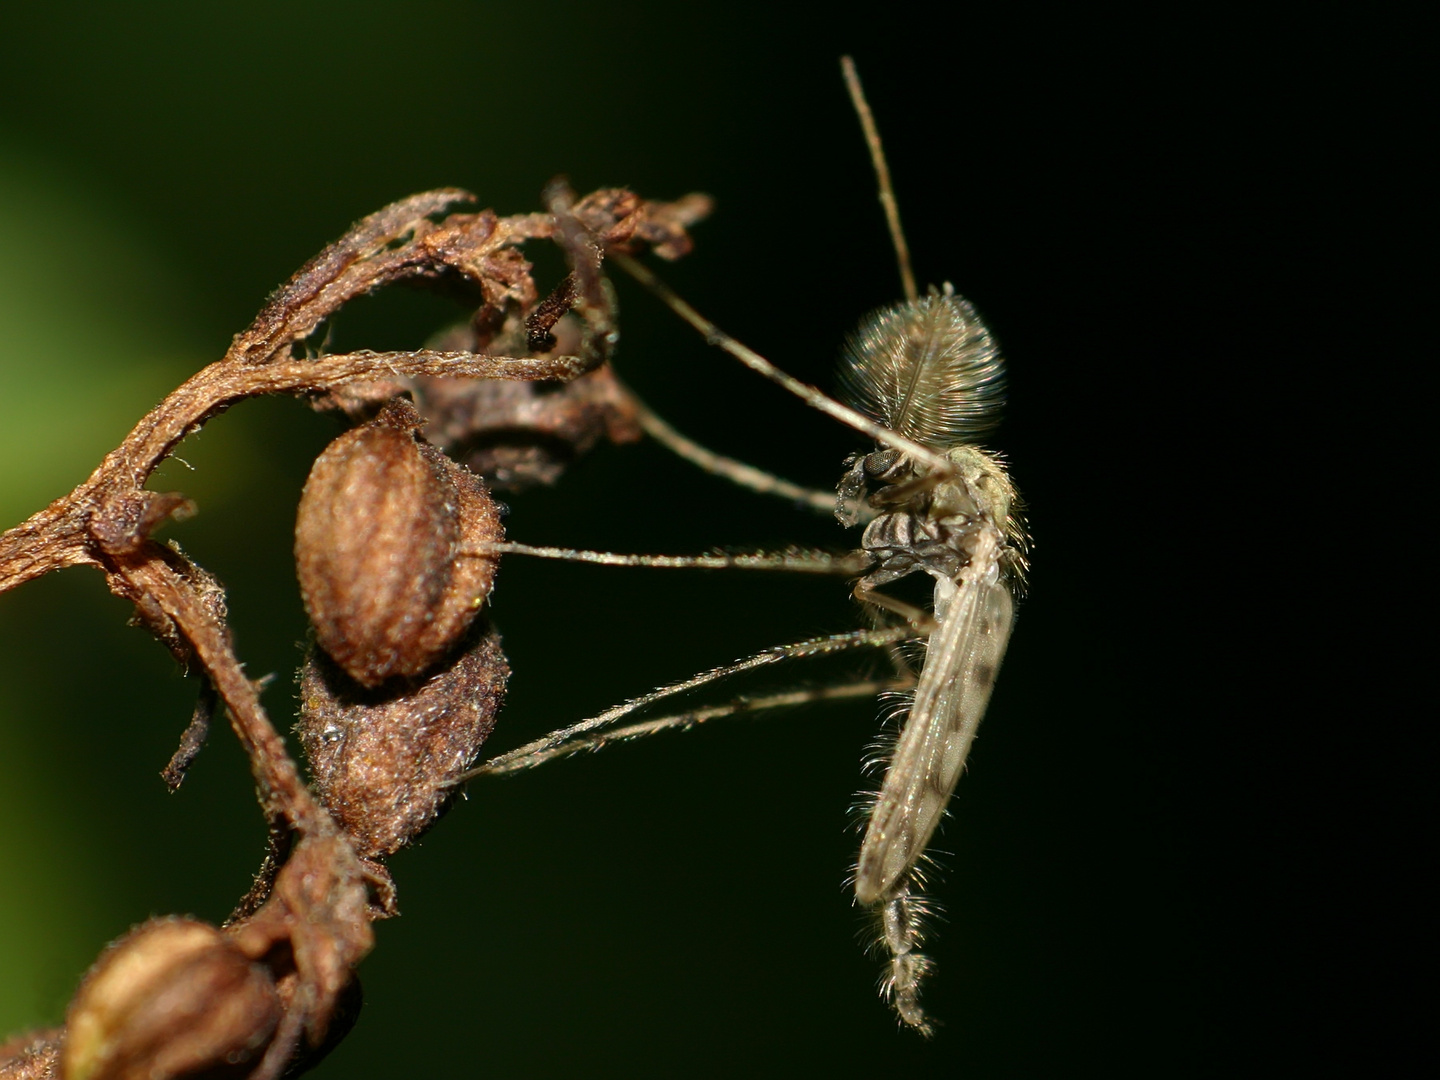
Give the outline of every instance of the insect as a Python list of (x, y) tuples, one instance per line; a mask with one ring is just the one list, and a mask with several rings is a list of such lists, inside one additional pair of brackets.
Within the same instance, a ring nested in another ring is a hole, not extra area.
[[(642, 425), (675, 452), (742, 485), (833, 508), (842, 525), (865, 525), (858, 550), (845, 555), (788, 552), (742, 556), (640, 556), (499, 544), (488, 550), (624, 565), (755, 568), (860, 575), (853, 593), (871, 616), (870, 628), (774, 649), (660, 689), (493, 760), (470, 775), (509, 772), (606, 743), (735, 713), (739, 706), (722, 706), (621, 726), (634, 711), (723, 677), (773, 662), (860, 646), (889, 647), (898, 672), (895, 681), (853, 684), (832, 695), (803, 692), (747, 701), (746, 709), (785, 705), (797, 700), (902, 687), (900, 734), (882, 756), (884, 779), (869, 808), (854, 877), (855, 899), (876, 914), (879, 940), (887, 957), (881, 990), (907, 1025), (928, 1035), (932, 1026), (919, 1001), (921, 985), (932, 964), (921, 950), (929, 906), (921, 891), (927, 849), (961, 774), (1005, 652), (1027, 567), (1027, 540), (1017, 494), (1000, 458), (975, 444), (996, 425), (1003, 395), (1003, 367), (997, 346), (971, 305), (948, 285), (921, 295), (915, 283), (879, 136), (849, 57), (842, 61), (845, 79), (866, 135), (901, 274), (905, 300), (867, 316), (844, 348), (840, 379), (849, 406), (791, 377), (710, 323), (635, 261), (611, 256), (712, 343), (821, 410), (874, 439), (875, 450), (851, 456), (835, 496), (812, 493), (695, 446), (642, 408)], [(931, 611), (881, 590), (918, 572), (934, 579)], [(918, 672), (897, 646), (904, 641), (924, 642)]]

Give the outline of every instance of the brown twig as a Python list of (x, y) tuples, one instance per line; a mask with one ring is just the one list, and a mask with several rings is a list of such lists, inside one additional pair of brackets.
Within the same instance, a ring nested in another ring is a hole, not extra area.
[[(333, 1014), (374, 937), (369, 920), (394, 909), (388, 875), (371, 856), (393, 850), (434, 818), (440, 797), (431, 798), (410, 828), (381, 844), (356, 841), (307, 787), (231, 646), (223, 588), (175, 546), (151, 539), (156, 527), (194, 511), (184, 495), (145, 490), (152, 472), (184, 438), (239, 401), (259, 395), (294, 394), (332, 405), (335, 390), (381, 383), (380, 397), (421, 385), (410, 380), (464, 379), (568, 382), (602, 364), (614, 339), (607, 285), (598, 271), (601, 253), (652, 250), (672, 259), (689, 249), (685, 227), (706, 213), (709, 201), (695, 195), (674, 204), (650, 204), (626, 191), (604, 190), (576, 201), (562, 183), (546, 193), (550, 212), (502, 218), (491, 211), (455, 212), (473, 197), (456, 188), (414, 195), (368, 216), (310, 261), (271, 297), (249, 328), (237, 335), (223, 358), (195, 374), (147, 414), (81, 485), (0, 537), (0, 592), (66, 566), (91, 565), (101, 569), (112, 592), (134, 603), (136, 620), (206, 680), (201, 704), (165, 776), (173, 790), (203, 739), (210, 715), (221, 702), (248, 757), (271, 838), (269, 856), (220, 941), (190, 921), (148, 923), (102, 955), (73, 1004), (65, 1055), (119, 1061), (127, 1054), (152, 1054), (154, 1032), (104, 1028), (133, 1004), (121, 974), (138, 964), (164, 983), (211, 994), (238, 970), (248, 971), (245, 992), (258, 1002), (251, 1026), (226, 1031), (244, 1045), (214, 1044), (225, 1061), (263, 1047), (251, 1077), (273, 1078), (292, 1063), (301, 1034), (312, 1052), (323, 1053)], [(533, 311), (539, 294), (520, 246), (534, 239), (555, 240), (568, 255), (577, 288), (561, 288), (543, 317), (547, 354), (518, 357), (433, 349), (301, 357), (296, 350), (348, 301), (403, 280), (465, 289), (480, 299), (473, 327), (502, 327)], [(547, 332), (574, 307), (583, 327), (576, 347), (566, 354)], [(52, 1068), (56, 1038), (15, 1046), (37, 1067)], [(478, 675), (501, 687), (507, 670), (496, 646), (491, 664)], [(464, 741), (449, 751), (463, 769), (474, 749)], [(470, 718), (482, 741), (494, 716)], [(190, 959), (168, 950), (170, 942), (189, 942)], [(172, 1075), (148, 1056), (145, 1075)], [(174, 1047), (198, 1037), (193, 1030), (174, 1034)], [(75, 1009), (88, 1018), (75, 1028)]]

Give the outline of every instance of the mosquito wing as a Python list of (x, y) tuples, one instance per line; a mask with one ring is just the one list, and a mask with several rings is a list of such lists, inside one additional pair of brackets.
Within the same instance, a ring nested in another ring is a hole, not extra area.
[(997, 533), (982, 538), (968, 567), (958, 580), (939, 580), (936, 591), (940, 624), (932, 635), (912, 705), (875, 806), (860, 853), (855, 885), (857, 900), (868, 906), (885, 900), (914, 867), (925, 850), (963, 770), (968, 751), (984, 713), (1013, 623), (1013, 599), (1008, 586), (1000, 577), (999, 558), (1004, 539)]

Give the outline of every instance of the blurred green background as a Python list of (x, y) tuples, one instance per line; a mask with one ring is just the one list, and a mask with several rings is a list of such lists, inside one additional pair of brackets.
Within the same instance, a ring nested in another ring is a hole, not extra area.
[[(854, 52), (885, 137), (921, 281), (952, 281), (986, 313), (1012, 362), (1011, 410), (998, 438), (1033, 509), (1035, 582), (949, 827), (930, 1008), (946, 1025), (930, 1044), (899, 1031), (872, 991), (879, 967), (856, 946), (864, 924), (841, 887), (858, 841), (846, 822), (877, 711), (869, 702), (733, 722), (478, 786), (421, 845), (393, 860), (404, 917), (379, 925), (359, 1027), (316, 1075), (772, 1075), (958, 1069), (973, 1077), (1200, 1073), (1228, 1056), (1274, 972), (1233, 984), (1229, 895), (1217, 882), (1214, 794), (1193, 766), (1198, 720), (1188, 605), (1206, 588), (1173, 517), (1207, 415), (1193, 383), (1218, 346), (1196, 330), (1245, 283), (1214, 268), (1233, 254), (1213, 226), (1237, 196), (1239, 101), (1197, 76), (1211, 34), (1202, 18), (1139, 28), (1140, 49), (1095, 20), (910, 7), (865, 21), (716, 5), (410, 2), (8, 6), (0, 27), (0, 523), (19, 522), (77, 483), (164, 392), (221, 353), (277, 284), (354, 219), (417, 189), (460, 184), (503, 213), (537, 210), (544, 182), (564, 172), (580, 191), (621, 184), (654, 198), (708, 190), (718, 209), (667, 279), (723, 326), (802, 377), (827, 386), (838, 343), (862, 313), (900, 293), (865, 152), (839, 78), (838, 55)], [(77, 979), (104, 943), (155, 912), (223, 919), (259, 862), (263, 829), (234, 737), (219, 727), (181, 792), (168, 796), (159, 779), (196, 692), (91, 572), (73, 569), (0, 598), (0, 1032), (58, 1020)], [(516, 674), (492, 747), (501, 750), (659, 684), (767, 646), (856, 625), (838, 582), (576, 567), (509, 560), (492, 609)], [(169, 533), (227, 584), (239, 652), (252, 674), (276, 673), (266, 704), (287, 728), (304, 630), (288, 535), (300, 486), (336, 424), (289, 399), (246, 403), (188, 440), (151, 486), (190, 493), (202, 513)], [(727, 487), (646, 446), (600, 449), (554, 489), (513, 498), (510, 536), (528, 542), (653, 552), (853, 542), (833, 523)], [(708, 445), (816, 486), (832, 487), (857, 439), (714, 353), (623, 281), (620, 371), (672, 423)], [(457, 312), (406, 293), (362, 302), (339, 321), (337, 347), (412, 348)], [(855, 656), (743, 685), (751, 690), (846, 678), (874, 662)]]

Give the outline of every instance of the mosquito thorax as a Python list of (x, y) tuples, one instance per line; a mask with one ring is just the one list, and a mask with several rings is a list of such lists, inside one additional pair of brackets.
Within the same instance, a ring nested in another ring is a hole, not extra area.
[(1011, 517), (1015, 491), (999, 462), (976, 447), (954, 447), (945, 455), (955, 468), (954, 476), (916, 490), (914, 482), (925, 474), (901, 454), (888, 470), (888, 485), (870, 495), (869, 504), (882, 511), (867, 524), (861, 540), (861, 547), (876, 559), (877, 565), (867, 580), (873, 587), (920, 570), (940, 579), (953, 579), (971, 562), (974, 546), (981, 531), (1010, 540), (1017, 533)]
[(974, 504), (985, 517), (1001, 531), (1009, 532), (1011, 515), (1016, 497), (1015, 488), (1003, 466), (995, 457), (973, 446), (959, 446), (951, 449), (946, 455), (957, 469), (957, 480), (938, 485), (933, 496), (931, 512), (933, 516), (944, 516), (946, 493), (961, 483), (964, 487), (966, 500)]

